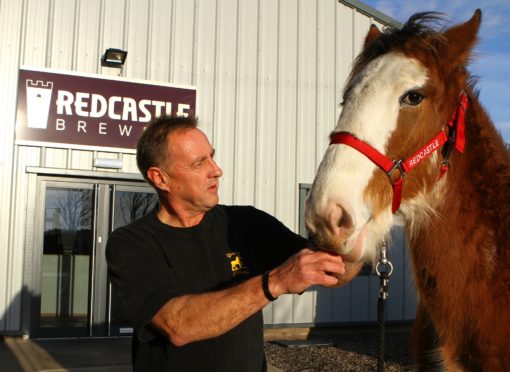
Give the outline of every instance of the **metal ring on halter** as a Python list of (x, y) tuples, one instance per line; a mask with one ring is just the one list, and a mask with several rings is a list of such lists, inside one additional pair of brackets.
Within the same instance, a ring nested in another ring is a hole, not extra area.
[(393, 267), (392, 263), (388, 260), (387, 259), (383, 259), (378, 262), (375, 269), (378, 276), (381, 276), (380, 266), (383, 265), (387, 268), (384, 272), (386, 272), (388, 277), (391, 276), (391, 275), (393, 271)]
[(400, 178), (404, 178), (406, 176), (406, 172), (404, 170), (402, 165), (403, 161), (401, 160), (393, 160), (393, 166), (386, 174), (389, 179), (391, 184), (393, 185), (395, 182), (395, 181), (392, 177), (393, 172), (398, 169), (398, 170), (400, 174), (399, 180)]

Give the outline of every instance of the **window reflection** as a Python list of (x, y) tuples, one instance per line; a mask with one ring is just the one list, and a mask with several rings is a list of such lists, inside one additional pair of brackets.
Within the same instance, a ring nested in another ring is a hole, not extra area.
[(46, 199), (44, 230), (44, 254), (81, 254), (90, 255), (92, 247), (92, 190), (80, 189), (47, 188)]
[(117, 191), (115, 195), (115, 204), (114, 229), (123, 226), (140, 218), (150, 212), (157, 204), (157, 195), (153, 193), (132, 192), (124, 191)]

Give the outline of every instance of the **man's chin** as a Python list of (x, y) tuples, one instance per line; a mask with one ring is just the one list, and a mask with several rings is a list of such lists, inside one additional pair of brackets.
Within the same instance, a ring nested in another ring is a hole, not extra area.
[(207, 210), (209, 210), (213, 208), (218, 205), (219, 201), (219, 198), (217, 197), (213, 198), (211, 198), (204, 203), (204, 208)]

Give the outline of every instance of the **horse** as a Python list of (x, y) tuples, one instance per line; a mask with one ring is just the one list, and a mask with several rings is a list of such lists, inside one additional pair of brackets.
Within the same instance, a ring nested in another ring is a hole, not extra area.
[(475, 78), (471, 76), (468, 69), (481, 21), (481, 12), (478, 8), (470, 20), (451, 26), (444, 25), (444, 15), (434, 12), (414, 14), (401, 28), (379, 29), (373, 24), (366, 35), (361, 53), (355, 60), (344, 89), (341, 113), (305, 203), (305, 225), (318, 247), (343, 255), (345, 263), (374, 262), (381, 256), (379, 247), (397, 216), (403, 220), (419, 299), (411, 336), (411, 353), (416, 370), (436, 370), (503, 371), (510, 367), (510, 156), (503, 140), (480, 102)]

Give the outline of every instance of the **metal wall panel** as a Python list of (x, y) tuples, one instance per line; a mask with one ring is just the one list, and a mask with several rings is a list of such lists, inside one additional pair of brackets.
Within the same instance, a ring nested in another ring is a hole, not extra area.
[[(221, 182), (220, 193), (220, 200), (227, 205), (233, 203), (234, 191), (234, 182), (235, 146), (234, 142), (236, 110), (239, 108), (235, 106), (237, 91), (236, 81), (237, 77), (237, 32), (238, 0), (217, 0), (216, 45), (216, 75), (214, 91), (215, 107), (213, 131), (211, 140), (217, 152), (216, 158), (224, 173)], [(197, 116), (201, 116), (200, 111)]]
[(70, 169), (90, 170), (92, 163), (93, 165), (94, 152), (90, 151), (70, 150)]
[(76, 14), (80, 16), (75, 18), (76, 26), (75, 30), (77, 37), (74, 47), (75, 56), (75, 71), (82, 72), (99, 72), (98, 67), (98, 62), (100, 59), (102, 51), (98, 48), (98, 44), (101, 34), (100, 22), (101, 16), (101, 0), (88, 0), (77, 2), (79, 8)]
[[(62, 168), (64, 169), (69, 168), (69, 161), (70, 151), (71, 150), (67, 149), (45, 148), (43, 158), (41, 162), (41, 166), (53, 168)], [(26, 164), (29, 165), (35, 165), (33, 164)]]
[[(13, 145), (18, 67), (23, 65), (118, 76), (120, 70), (100, 67), (100, 57), (107, 47), (128, 49), (128, 58), (122, 73), (124, 77), (197, 86), (197, 111), (202, 127), (217, 150), (216, 158), (224, 173), (221, 183), (220, 196), (221, 203), (252, 204), (274, 215), (293, 230), (298, 231), (298, 184), (311, 182), (328, 143), (328, 134), (335, 125), (340, 109), (341, 93), (353, 59), (359, 51), (366, 32), (373, 19), (358, 10), (356, 1), (318, 0), (25, 0), (5, 0), (0, 3), (0, 42), (1, 124), (0, 169), (2, 173), (0, 203), (0, 239), (8, 244), (0, 245), (0, 282), (9, 283), (0, 287), (0, 330), (18, 330), (20, 302), (16, 299), (22, 288), (24, 240), (30, 238), (25, 214), (27, 203), (28, 176), (25, 171), (26, 166), (51, 167), (66, 169), (95, 170), (92, 164), (95, 157), (118, 158), (123, 159), (123, 168), (117, 171), (137, 173), (135, 157), (132, 153), (30, 147)], [(314, 289), (300, 296), (284, 296), (263, 310), (267, 324), (327, 322), (354, 320), (371, 315), (366, 294), (376, 290), (370, 279), (362, 279), (348, 292)]]
[(13, 220), (12, 214), (13, 186), (14, 179), (13, 174), (13, 160), (14, 156), (13, 147), (16, 99), (18, 68), (20, 53), (20, 45), (23, 33), (23, 29), (20, 20), (23, 16), (25, 3), (21, 1), (1, 1), (0, 6), (0, 79), (0, 109), (2, 113), (0, 120), (0, 239), (0, 304), (0, 329), (18, 329), (20, 323), (12, 318), (19, 314), (20, 300), (18, 296), (21, 288), (21, 281), (16, 277), (17, 273), (22, 272), (23, 266), (16, 265), (18, 257), (22, 255), (22, 251), (14, 253), (12, 236)]
[(258, 37), (259, 18), (258, 13), (258, 2), (247, 0), (238, 0), (237, 38), (236, 89), (236, 97), (234, 103), (236, 108), (234, 123), (234, 159), (233, 169), (234, 185), (233, 204), (250, 205), (254, 204), (255, 186), (255, 154), (257, 122), (256, 118), (257, 102), (256, 97), (257, 83)]
[(152, 79), (159, 81), (170, 81), (170, 59), (173, 54), (171, 50), (172, 44), (170, 41), (172, 37), (172, 29), (173, 1), (163, 0), (156, 0), (149, 3), (150, 7), (148, 13), (150, 21), (148, 25), (147, 46), (147, 50), (142, 54), (134, 55), (129, 48), (127, 49), (129, 53), (126, 65), (130, 66), (131, 55), (133, 54), (134, 58), (139, 58), (143, 59), (146, 54), (147, 74)]
[[(127, 1), (127, 11), (126, 20), (127, 28), (124, 29), (125, 47), (129, 54), (129, 63), (126, 63), (126, 75), (138, 79), (145, 79), (149, 78), (147, 72), (150, 61), (146, 58), (150, 45), (148, 41), (150, 35), (154, 34), (149, 32), (149, 6), (150, 2), (147, 0)], [(110, 47), (105, 45), (105, 48)]]
[(212, 139), (215, 132), (213, 124), (216, 120), (217, 95), (218, 93), (216, 80), (218, 76), (217, 64), (219, 55), (217, 50), (218, 30), (219, 23), (218, 18), (219, 6), (216, 0), (206, 0), (200, 2), (197, 8), (196, 21), (196, 39), (200, 40), (200, 45), (196, 50), (194, 56), (194, 61), (196, 66), (191, 84), (201, 87), (197, 99), (196, 105), (200, 114), (200, 126)]
[[(115, 48), (127, 50), (128, 31), (130, 26), (128, 22), (128, 13), (129, 5), (134, 1), (122, 0), (110, 0), (102, 2), (101, 17), (95, 23), (100, 27), (101, 31), (99, 35), (98, 45), (97, 48), (102, 54), (106, 48)], [(118, 74), (118, 70), (110, 68), (102, 68), (99, 63), (95, 69), (89, 72), (98, 72), (107, 75), (114, 76)], [(139, 56), (135, 55), (131, 59), (131, 53), (128, 60), (125, 65), (125, 70), (129, 70), (130, 62), (136, 64), (136, 58), (145, 58), (145, 55)], [(83, 36), (75, 32), (76, 41)], [(78, 1), (78, 4), (87, 3), (86, 1)]]
[(317, 74), (316, 78), (317, 82), (317, 86), (315, 99), (317, 103), (317, 112), (313, 122), (316, 131), (314, 149), (310, 147), (308, 153), (310, 159), (315, 152), (315, 165), (319, 164), (329, 143), (329, 139), (328, 135), (332, 128), (332, 123), (336, 123), (338, 117), (343, 81), (337, 80), (337, 54), (339, 49), (343, 49), (342, 45), (337, 44), (337, 40), (340, 40), (338, 29), (337, 9), (342, 8), (333, 2), (318, 2), (317, 15)]
[[(294, 160), (297, 150), (296, 146), (297, 130), (297, 91), (298, 87), (297, 76), (299, 72), (297, 59), (299, 41), (298, 37), (299, 17), (298, 2), (290, 0), (281, 0), (279, 11), (279, 29), (278, 36), (279, 40), (278, 59), (278, 74), (277, 119), (275, 123), (277, 130), (276, 136), (277, 140), (276, 147), (276, 185), (274, 193), (276, 197), (275, 215), (286, 225), (292, 228), (296, 217), (295, 213), (296, 171), (297, 166)], [(286, 192), (285, 198), (280, 196), (279, 192)]]
[(258, 51), (257, 89), (255, 121), (257, 125), (255, 136), (255, 179), (254, 202), (257, 206), (271, 214), (275, 214), (275, 193), (276, 181), (275, 177), (276, 171), (277, 140), (278, 80), (278, 53), (279, 49), (278, 38), (279, 27), (278, 22), (279, 6), (278, 2), (270, 0), (262, 0), (259, 4)]
[(74, 45), (76, 35), (75, 28), (75, 14), (78, 10), (77, 3), (73, 1), (60, 0), (56, 0), (53, 5), (53, 13), (50, 19), (50, 25), (52, 25), (51, 42), (51, 53), (48, 53), (49, 61), (49, 65), (53, 68), (71, 70), (69, 69), (74, 69), (74, 48), (70, 47)]
[(2, 311), (6, 329), (18, 329), (21, 321), (21, 299), (23, 287), (23, 265), (25, 246), (25, 238), (27, 225), (26, 212), (28, 189), (28, 178), (25, 172), (24, 164), (38, 164), (41, 157), (41, 149), (36, 147), (30, 147), (20, 150), (16, 155), (16, 161), (23, 166), (14, 168), (12, 181), (15, 186), (11, 192), (12, 204), (12, 220), (16, 223), (9, 223), (11, 240), (9, 240), (7, 262), (7, 279), (4, 285), (6, 288), (7, 307), (4, 312)]
[(195, 39), (195, 33), (196, 1), (188, 0), (173, 0), (173, 12), (171, 36), (172, 42), (171, 54), (170, 56), (171, 60), (170, 81), (177, 84), (182, 84), (189, 85), (193, 84), (192, 79), (196, 67), (194, 63), (194, 55), (198, 45)]
[(139, 173), (138, 168), (136, 162), (136, 155), (134, 154), (120, 154), (119, 156), (122, 158), (123, 162), (123, 172), (130, 173)]

